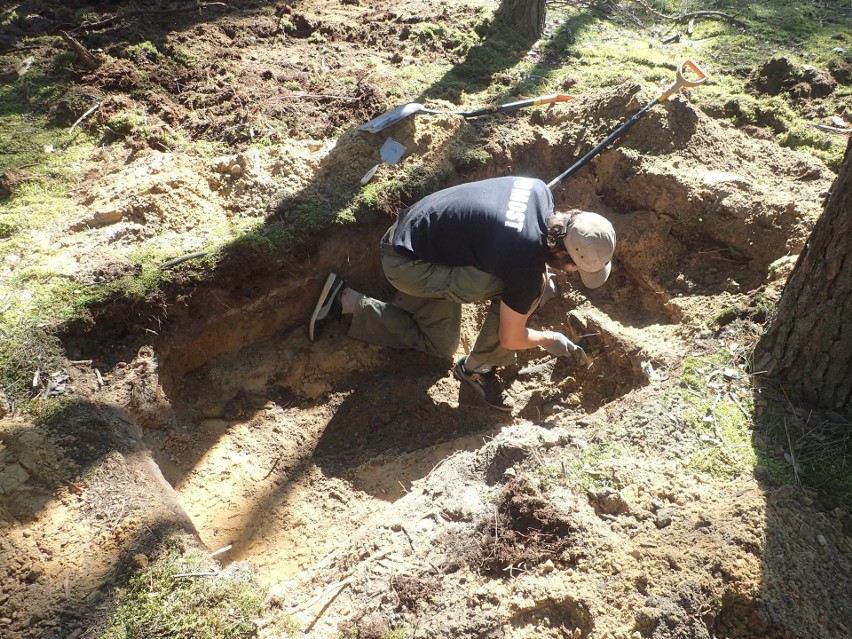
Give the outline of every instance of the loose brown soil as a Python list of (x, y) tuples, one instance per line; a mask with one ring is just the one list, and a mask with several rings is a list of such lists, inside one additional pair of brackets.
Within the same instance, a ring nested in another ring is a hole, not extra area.
[[(258, 623), (259, 637), (281, 636), (275, 616), (291, 615), (306, 637), (381, 637), (398, 627), (409, 637), (602, 638), (831, 638), (852, 636), (852, 543), (843, 530), (849, 505), (817, 503), (799, 489), (774, 487), (756, 472), (700, 473), (688, 461), (714, 445), (685, 420), (688, 405), (678, 384), (685, 358), (731, 351), (733, 365), (743, 362), (764, 318), (759, 298), (775, 299), (820, 210), (835, 175), (816, 160), (749, 135), (694, 108), (685, 93), (652, 110), (612, 147), (554, 191), (559, 206), (595, 210), (612, 219), (619, 241), (613, 276), (604, 288), (587, 292), (574, 276), (560, 275), (561, 294), (533, 317), (534, 326), (561, 329), (583, 344), (593, 361), (584, 371), (536, 350), (523, 352), (509, 378), (517, 409), (506, 416), (482, 408), (451, 375), (448, 363), (349, 340), (342, 325), (331, 325), (315, 343), (307, 340), (304, 320), (329, 269), (338, 270), (359, 291), (390, 298), (378, 264), (377, 241), (390, 219), (381, 210), (319, 238), (311, 236), (287, 255), (271, 257), (243, 247), (226, 253), (211, 274), (176, 280), (146, 305), (106, 304), (65, 334), (65, 395), (81, 403), (51, 427), (9, 413), (0, 424), (0, 634), (5, 637), (93, 637), (109, 613), (114, 584), (142, 566), (166, 533), (188, 530), (223, 563), (251, 561), (276, 603)], [(193, 253), (225, 220), (263, 216), (269, 225), (298, 228), (296, 202), (335, 207), (355, 193), (385, 137), (357, 133), (353, 127), (391, 106), (368, 68), (416, 62), (415, 44), (404, 35), (411, 20), (465, 19), (479, 3), (380, 2), (281, 4), (273, 15), (247, 2), (119, 19), (132, 7), (118, 3), (98, 11), (109, 26), (79, 33), (89, 47), (113, 57), (55, 105), (57, 117), (84, 111), (93, 95), (102, 102), (91, 127), (137, 103), (164, 136), (98, 148), (86, 162), (86, 179), (69, 194), (68, 208), (44, 241), (62, 243), (55, 262), (80, 283), (101, 282), (134, 269), (132, 253), (143, 242), (180, 247), (175, 256)], [(511, 116), (468, 121), (452, 116), (414, 116), (391, 131), (410, 150), (399, 166), (382, 165), (378, 175), (450, 175), (440, 186), (515, 172), (549, 180), (655, 96), (649, 86), (627, 83), (563, 104)], [(231, 144), (234, 152), (213, 158), (185, 153), (164, 143), (171, 128)], [(206, 62), (187, 67), (126, 52), (142, 39)], [(272, 120), (289, 122), (265, 148), (245, 145)], [(468, 308), (461, 351), (474, 340), (483, 309)], [(466, 148), (484, 148), (492, 158), (474, 170), (458, 161)], [(785, 444), (755, 438), (754, 447), (782, 459)], [(62, 9), (24, 2), (47, 20), (61, 20)], [(724, 327), (711, 320), (734, 306), (740, 313)]]

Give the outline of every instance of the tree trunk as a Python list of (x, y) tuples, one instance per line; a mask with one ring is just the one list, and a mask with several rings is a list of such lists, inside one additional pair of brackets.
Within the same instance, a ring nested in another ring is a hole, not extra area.
[(852, 139), (847, 146), (845, 158), (823, 213), (817, 222), (785, 287), (774, 317), (755, 349), (755, 371), (764, 371), (767, 377), (780, 385), (792, 403), (799, 407), (833, 410), (848, 419), (852, 419)]
[(502, 0), (497, 13), (500, 20), (520, 36), (525, 39), (535, 40), (539, 39), (544, 29), (546, 9), (545, 0)]

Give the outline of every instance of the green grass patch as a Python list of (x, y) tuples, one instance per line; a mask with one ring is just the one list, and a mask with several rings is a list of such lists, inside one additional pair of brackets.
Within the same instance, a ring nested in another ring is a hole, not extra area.
[(697, 432), (703, 446), (685, 462), (688, 467), (717, 478), (728, 479), (753, 471), (761, 461), (753, 440), (753, 407), (750, 378), (736, 366), (727, 352), (721, 352), (713, 356), (689, 358), (685, 361), (680, 384), (680, 395), (689, 408), (680, 417)]
[(349, 206), (345, 207), (337, 216), (337, 222), (342, 223), (351, 222), (368, 215), (379, 214), (391, 218), (403, 208), (406, 195), (404, 182), (399, 179), (390, 179), (388, 180), (375, 180), (362, 187), (354, 196)]
[[(265, 592), (250, 569), (245, 565), (235, 564), (220, 573), (217, 565), (202, 551), (167, 543), (164, 555), (138, 571), (131, 577), (101, 635), (102, 639), (133, 639), (146, 637), (210, 639), (254, 637), (257, 631), (255, 620), (262, 610)], [(178, 576), (187, 573), (205, 573), (216, 572), (213, 576), (189, 577)]]
[(831, 506), (852, 504), (852, 433), (849, 428), (849, 424), (820, 421), (813, 418), (805, 419), (791, 413), (775, 401), (769, 401), (757, 420), (756, 430), (783, 449), (784, 454), (763, 462), (768, 480), (778, 485), (795, 484), (810, 491)]
[(455, 168), (460, 171), (473, 170), (485, 167), (489, 164), (492, 159), (491, 154), (484, 149), (477, 147), (469, 148), (459, 149), (458, 152), (454, 153), (452, 159)]
[(59, 369), (62, 361), (62, 346), (57, 337), (38, 324), (31, 321), (21, 323), (13, 329), (0, 324), (0, 387), (6, 396), (20, 407), (27, 404), (33, 397), (34, 392), (33, 383), (36, 378), (36, 373), (47, 375)]
[(583, 446), (577, 455), (562, 461), (557, 465), (537, 465), (530, 471), (546, 481), (561, 485), (568, 485), (573, 488), (585, 491), (607, 487), (620, 490), (630, 483), (629, 478), (621, 475), (617, 467), (619, 460), (627, 459), (635, 461), (640, 455), (636, 448), (622, 442), (602, 442)]
[(298, 234), (283, 225), (274, 225), (266, 226), (261, 223), (254, 227), (238, 234), (223, 247), (224, 252), (236, 251), (241, 252), (247, 251), (252, 253), (275, 254), (291, 246), (296, 242)]
[(148, 116), (142, 109), (132, 109), (112, 116), (101, 127), (101, 133), (106, 137), (125, 139), (131, 139), (143, 141), (150, 146), (162, 150), (171, 149), (186, 142), (185, 136), (163, 122), (149, 120)]
[[(69, 127), (58, 126), (50, 120), (46, 112), (46, 106), (59, 99), (65, 89), (65, 83), (56, 76), (46, 73), (34, 65), (26, 74), (13, 80), (0, 84), (0, 173), (10, 170), (25, 174), (38, 174), (43, 163), (56, 168), (56, 163), (51, 160), (59, 155), (57, 151), (67, 149), (77, 141), (86, 139), (79, 131), (69, 132)], [(22, 62), (23, 58), (11, 62)], [(5, 197), (12, 195), (5, 192)]]
[(148, 62), (156, 62), (162, 55), (155, 45), (148, 41), (145, 41), (130, 45), (126, 49), (127, 56), (132, 60), (138, 64), (142, 64)]

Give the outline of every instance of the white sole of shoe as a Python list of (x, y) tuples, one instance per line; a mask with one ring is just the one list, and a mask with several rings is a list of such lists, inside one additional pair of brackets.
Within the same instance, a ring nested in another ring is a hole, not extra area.
[(484, 390), (477, 384), (466, 374), (460, 370), (461, 364), (457, 363), (453, 368), (453, 374), (457, 379), (470, 387), (474, 391), (476, 395), (483, 404), (502, 412), (512, 413), (513, 408), (512, 406), (498, 405), (488, 402), (485, 397)]
[(327, 316), (330, 305), (330, 301), (337, 293), (344, 280), (334, 273), (330, 273), (327, 278), (311, 316), (309, 324), (309, 340), (314, 342), (315, 336), (315, 324), (318, 319), (323, 319)]

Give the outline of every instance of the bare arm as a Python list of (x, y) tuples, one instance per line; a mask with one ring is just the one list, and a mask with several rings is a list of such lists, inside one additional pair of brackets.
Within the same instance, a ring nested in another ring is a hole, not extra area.
[(513, 310), (501, 301), (500, 308), (500, 317), (498, 334), (501, 345), (508, 350), (522, 350), (540, 346), (544, 347), (553, 343), (555, 337), (551, 331), (540, 331), (528, 328), (526, 324), (530, 314), (521, 314)]

